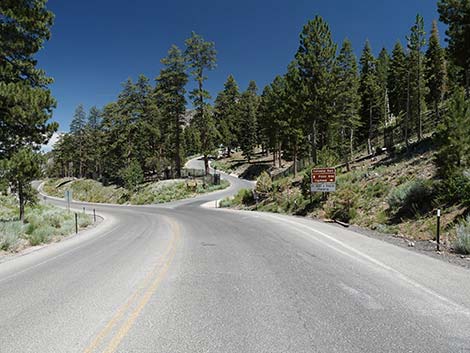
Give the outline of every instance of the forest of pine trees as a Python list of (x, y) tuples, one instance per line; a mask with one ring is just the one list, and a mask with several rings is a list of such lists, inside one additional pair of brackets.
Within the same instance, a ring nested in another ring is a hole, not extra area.
[[(452, 109), (460, 109), (466, 120), (469, 113), (456, 102), (467, 104), (470, 91), (470, 31), (466, 20), (470, 15), (469, 1), (440, 0), (437, 5), (440, 20), (449, 27), (446, 33), (447, 48), (442, 48), (436, 22), (427, 22), (418, 14), (409, 29), (409, 35), (397, 41), (391, 51), (386, 48), (373, 48), (367, 40), (359, 57), (355, 56), (353, 45), (347, 38), (340, 44), (335, 43), (330, 27), (322, 17), (316, 16), (301, 28), (298, 49), (290, 63), (286, 63), (285, 74), (274, 77), (271, 83), (260, 89), (252, 80), (246, 90), (241, 92), (234, 76), (228, 76), (222, 91), (212, 98), (206, 88), (206, 82), (217, 62), (215, 44), (193, 32), (184, 44), (184, 50), (173, 45), (161, 61), (162, 69), (154, 81), (142, 75), (135, 80), (126, 80), (116, 100), (99, 109), (93, 106), (87, 114), (82, 105), (77, 107), (68, 133), (62, 134), (53, 151), (49, 174), (58, 177), (70, 176), (95, 179), (110, 183), (125, 184), (127, 176), (132, 175), (134, 180), (143, 180), (143, 176), (179, 177), (186, 157), (194, 154), (203, 155), (207, 174), (209, 157), (222, 147), (228, 155), (238, 148), (249, 163), (257, 150), (270, 154), (274, 165), (282, 165), (282, 160), (307, 161), (316, 166), (333, 162), (347, 166), (358, 153), (392, 152), (398, 147), (407, 149), (414, 143), (435, 135), (462, 151), (466, 151), (466, 138), (460, 141), (442, 136), (452, 134)], [(37, 36), (24, 36), (22, 40), (36, 42), (10, 48), (9, 52), (17, 51), (17, 55), (8, 55), (3, 48), (0, 60), (0, 108), (2, 112), (2, 128), (0, 134), (0, 158), (4, 163), (23, 148), (38, 149), (38, 144), (46, 141), (57, 128), (57, 124), (46, 124), (55, 103), (46, 87), (50, 80), (34, 67), (35, 61), (29, 59), (48, 38), (52, 19), (46, 10), (38, 8), (39, 14), (26, 14), (31, 17), (37, 16)], [(9, 110), (12, 95), (23, 101), (24, 114)], [(455, 162), (457, 170), (467, 163), (464, 155)], [(3, 46), (8, 45), (9, 34), (1, 32)], [(25, 20), (21, 11), (31, 11), (18, 8), (18, 21)], [(188, 83), (194, 88), (187, 92)], [(186, 109), (191, 103), (193, 111)]]
[[(204, 87), (208, 72), (215, 68), (216, 54), (214, 44), (193, 33), (185, 43), (185, 51), (172, 45), (166, 58), (162, 59), (163, 67), (153, 86), (148, 78), (140, 76), (135, 83), (128, 79), (116, 102), (110, 103), (100, 111), (93, 107), (87, 119), (82, 107), (78, 106), (68, 134), (62, 136), (54, 151), (54, 175), (96, 178), (113, 182), (122, 182), (122, 172), (131, 166), (139, 173), (177, 177), (181, 175), (182, 162), (187, 155), (200, 154), (204, 156), (206, 171), (208, 171), (208, 158), (221, 146), (229, 156), (234, 149), (240, 149), (249, 163), (258, 148), (273, 155), (273, 165), (280, 165), (283, 158), (294, 161), (307, 160), (313, 164), (324, 164), (326, 160), (348, 165), (355, 154), (362, 151), (371, 154), (383, 151), (392, 152), (399, 145), (409, 146), (436, 131), (441, 120), (441, 112), (446, 109), (444, 102), (455, 89), (465, 84), (468, 63), (462, 61), (454, 43), (463, 40), (450, 10), (454, 3), (443, 1), (438, 3), (441, 20), (449, 24), (449, 50), (441, 48), (437, 24), (433, 21), (430, 34), (425, 33), (426, 26), (422, 16), (418, 15), (410, 27), (408, 36), (397, 42), (390, 53), (382, 47), (377, 57), (368, 40), (364, 45), (362, 53), (357, 59), (351, 42), (346, 38), (341, 45), (335, 44), (329, 25), (318, 15), (302, 28), (297, 52), (283, 75), (278, 76), (258, 94), (256, 83), (251, 81), (246, 91), (241, 92), (235, 78), (230, 74), (211, 107), (209, 93)], [(195, 109), (191, 114), (186, 113), (187, 96)], [(193, 79), (196, 87), (188, 95), (185, 87)], [(453, 74), (448, 74), (450, 66)]]

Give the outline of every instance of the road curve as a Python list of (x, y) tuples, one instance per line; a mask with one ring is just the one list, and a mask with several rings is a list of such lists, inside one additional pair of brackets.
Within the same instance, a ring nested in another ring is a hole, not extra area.
[(470, 271), (347, 230), (305, 219), (270, 214), (202, 208), (201, 204), (224, 196), (250, 184), (228, 176), (233, 184), (230, 189), (201, 197), (160, 206), (117, 206), (74, 203), (74, 207), (96, 208), (106, 219), (97, 228), (27, 255), (0, 264), (0, 352), (87, 352), (153, 352), (329, 352), (470, 352)]

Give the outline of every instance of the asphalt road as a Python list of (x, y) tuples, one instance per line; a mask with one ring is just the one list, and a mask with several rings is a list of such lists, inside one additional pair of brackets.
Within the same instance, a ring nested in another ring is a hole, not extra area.
[(232, 186), (229, 190), (159, 207), (85, 206), (89, 209), (94, 208), (106, 218), (98, 227), (62, 242), (0, 264), (0, 352), (108, 352), (165, 352), (237, 352), (470, 352), (470, 274), (468, 270), (330, 225), (294, 217), (206, 208), (201, 206), (250, 184), (231, 177)]

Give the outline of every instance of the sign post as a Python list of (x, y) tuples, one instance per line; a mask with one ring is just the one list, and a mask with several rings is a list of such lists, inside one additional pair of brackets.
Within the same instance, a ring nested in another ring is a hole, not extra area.
[(336, 168), (313, 168), (311, 174), (311, 192), (324, 192), (322, 193), (335, 192), (336, 190)]
[(440, 223), (441, 211), (439, 208), (437, 211), (437, 223), (436, 240), (437, 250), (439, 253), (440, 249)]
[(65, 193), (65, 199), (67, 203), (67, 208), (70, 213), (70, 205), (72, 201), (72, 190), (66, 190)]

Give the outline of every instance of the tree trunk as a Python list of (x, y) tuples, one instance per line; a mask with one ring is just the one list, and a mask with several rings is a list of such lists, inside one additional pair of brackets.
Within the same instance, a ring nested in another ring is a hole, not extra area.
[(204, 161), (205, 175), (208, 175), (210, 171), (209, 168), (209, 160), (208, 155), (204, 154)]
[(176, 128), (175, 133), (176, 131), (175, 138), (175, 162), (176, 176), (177, 178), (181, 178), (181, 166), (180, 145), (180, 119), (179, 114), (177, 114), (175, 124), (176, 122)]
[(275, 169), (276, 165), (276, 149), (273, 149), (273, 166)]
[(373, 122), (372, 113), (373, 115), (372, 103), (370, 103), (369, 106), (369, 131), (368, 142), (368, 154), (371, 154), (372, 152), (372, 145), (373, 127)]
[(20, 182), (18, 186), (19, 205), (20, 215), (19, 213), (20, 221), (24, 222), (25, 211), (24, 208), (25, 208), (24, 193), (23, 186)]
[[(466, 86), (467, 98), (469, 98), (470, 96), (470, 69), (467, 69), (465, 77), (466, 82)], [(470, 59), (467, 60), (470, 61)]]
[(417, 69), (418, 77), (418, 142), (422, 140), (422, 126), (421, 107), (421, 72), (420, 68), (421, 58), (421, 51), (419, 51), (418, 56), (418, 71)]
[(350, 129), (350, 158), (349, 158), (352, 162), (353, 156), (353, 149), (354, 145), (353, 147), (354, 135), (354, 130), (351, 126)]
[(278, 154), (279, 168), (283, 167), (282, 166), (282, 144), (283, 143), (279, 142), (279, 150)]
[(383, 146), (385, 147), (387, 143), (386, 141), (387, 139), (387, 134), (388, 116), (388, 106), (387, 101), (388, 94), (387, 89), (385, 89), (384, 96), (384, 124), (383, 137), (384, 141)]
[(294, 143), (293, 156), (293, 165), (294, 173), (294, 177), (296, 177), (297, 173), (297, 143)]
[(410, 73), (408, 69), (407, 82), (407, 104), (406, 111), (405, 132), (405, 141), (407, 152), (409, 152), (409, 148), (408, 131), (408, 126), (410, 118)]
[(318, 161), (317, 158), (317, 140), (316, 123), (316, 119), (315, 119), (312, 124), (312, 138), (311, 145), (312, 149), (311, 154), (312, 162), (315, 166), (316, 165)]

